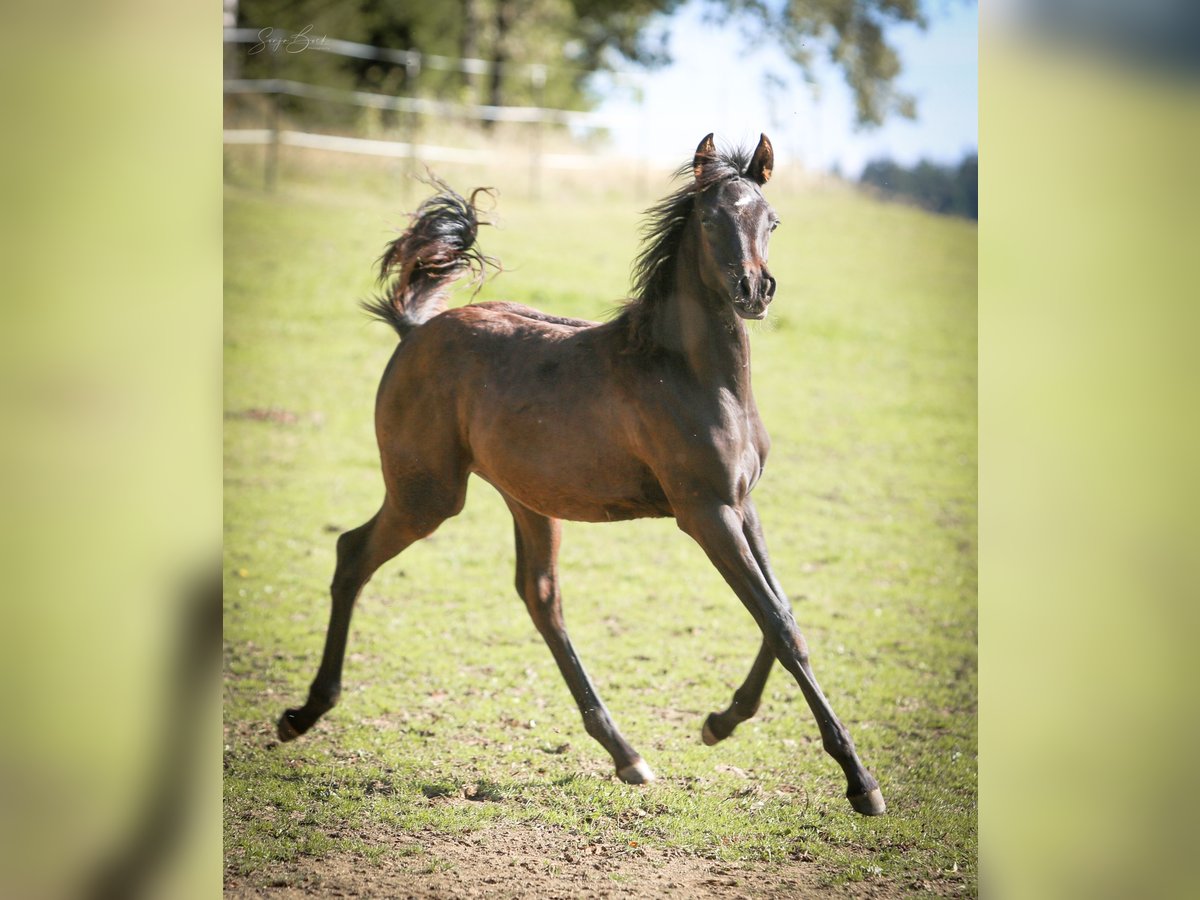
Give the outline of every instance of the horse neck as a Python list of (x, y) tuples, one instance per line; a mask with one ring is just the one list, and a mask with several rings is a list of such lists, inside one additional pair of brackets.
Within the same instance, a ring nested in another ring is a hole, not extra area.
[(727, 388), (748, 401), (751, 397), (749, 340), (743, 323), (733, 310), (727, 298), (714, 293), (703, 285), (691, 242), (685, 241), (676, 257), (673, 290), (661, 302), (654, 320), (654, 337), (657, 344), (681, 356), (694, 377), (703, 384)]

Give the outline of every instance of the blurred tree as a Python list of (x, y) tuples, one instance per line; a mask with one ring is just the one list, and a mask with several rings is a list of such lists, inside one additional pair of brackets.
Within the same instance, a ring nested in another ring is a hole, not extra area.
[(854, 95), (856, 107), (856, 124), (861, 127), (877, 126), (894, 113), (912, 119), (916, 112), (915, 99), (895, 88), (895, 80), (902, 68), (895, 49), (887, 43), (885, 32), (896, 25), (907, 23), (923, 28), (928, 23), (922, 9), (922, 0), (707, 0), (714, 10), (713, 19), (726, 24), (736, 21), (741, 24), (749, 43), (767, 41), (778, 44), (800, 68), (809, 82), (814, 80), (814, 53), (819, 48), (827, 49), (830, 60), (840, 68)]
[[(459, 39), (460, 59), (466, 60), (477, 59), (479, 55), (478, 42), (478, 36), (481, 26), (481, 5), (479, 0), (462, 0), (462, 26)], [(465, 70), (461, 74), (462, 86), (466, 94), (470, 95), (472, 88), (471, 73)]]
[(624, 60), (648, 67), (660, 66), (670, 61), (667, 49), (667, 31), (648, 28), (655, 14), (668, 15), (682, 5), (683, 0), (568, 0), (574, 19), (572, 33), (574, 62), (589, 70), (597, 70)]
[(978, 154), (970, 154), (961, 162), (955, 174), (955, 207), (971, 218), (978, 219)]
[[(516, 0), (494, 0), (494, 37), (492, 42), (491, 67), (488, 98), (491, 106), (504, 106), (503, 84), (511, 52), (509, 33), (516, 21), (517, 5)], [(494, 122), (487, 122), (487, 126), (493, 126)]]
[[(313, 34), (457, 59), (476, 58), (487, 61), (486, 98), (479, 96), (471, 72), (459, 67), (422, 67), (419, 75), (399, 64), (376, 60), (347, 59), (319, 53), (284, 54), (292, 77), (319, 76), (321, 83), (336, 84), (346, 77), (361, 87), (384, 92), (413, 93), (418, 87), (437, 96), (451, 95), (499, 106), (528, 103), (541, 96), (548, 105), (575, 109), (591, 105), (586, 81), (591, 74), (630, 62), (650, 68), (669, 63), (667, 17), (685, 0), (440, 0), (436, 3), (407, 0), (347, 0), (333, 5), (326, 0), (240, 0), (237, 11), (239, 26), (253, 28), (272, 26), (284, 34), (299, 33), (308, 26)], [(750, 46), (773, 42), (813, 81), (815, 54), (823, 49), (843, 73), (855, 97), (857, 123), (861, 126), (879, 125), (890, 115), (914, 116), (915, 101), (895, 87), (901, 61), (885, 37), (889, 29), (906, 23), (925, 27), (924, 0), (702, 0), (712, 21), (739, 27)], [(248, 76), (269, 66), (265, 55), (246, 66)], [(547, 66), (545, 83), (531, 76), (530, 63)]]
[[(541, 95), (547, 105), (565, 108), (589, 107), (595, 99), (589, 94), (588, 83), (591, 74), (630, 62), (650, 68), (668, 63), (665, 30), (652, 28), (655, 15), (670, 13), (684, 0), (470, 0), (472, 5), (492, 12), (494, 25), (480, 43), (491, 48), (487, 58), (498, 65), (491, 70), (488, 102), (497, 105), (534, 101)], [(510, 61), (548, 64), (544, 88), (536, 81), (531, 81), (528, 67), (510, 65)]]
[[(458, 99), (501, 106), (531, 103), (536, 93), (550, 105), (567, 109), (591, 106), (586, 81), (593, 72), (629, 61), (650, 66), (666, 62), (663, 34), (651, 35), (646, 24), (655, 13), (672, 11), (682, 0), (442, 0), (436, 3), (395, 0), (351, 0), (331, 6), (326, 0), (239, 0), (238, 26), (257, 30), (269, 26), (281, 37), (304, 32), (400, 50), (415, 50), (424, 55), (485, 61), (486, 72), (477, 64), (422, 65), (417, 73), (394, 61), (337, 57), (322, 53), (278, 51), (247, 58), (246, 77), (263, 77), (285, 65), (288, 77), (335, 85), (348, 83), (379, 92), (412, 94), (418, 89), (438, 97), (458, 95)], [(546, 82), (531, 80), (531, 63), (543, 68)], [(483, 92), (473, 76), (484, 74)]]
[(956, 166), (943, 166), (924, 160), (911, 168), (905, 168), (890, 160), (875, 160), (865, 166), (859, 180), (861, 184), (870, 186), (890, 196), (907, 198), (924, 208), (938, 213), (958, 215), (974, 219), (978, 219), (978, 156), (972, 152)]

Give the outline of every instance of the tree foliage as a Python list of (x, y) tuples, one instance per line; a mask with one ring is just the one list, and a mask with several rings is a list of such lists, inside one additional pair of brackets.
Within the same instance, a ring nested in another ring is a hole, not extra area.
[(239, 0), (239, 27), (255, 29), (271, 26), (286, 34), (297, 33), (310, 26), (319, 35), (451, 59), (482, 59), (487, 70), (471, 65), (425, 65), (415, 72), (396, 62), (337, 57), (320, 53), (274, 54), (285, 58), (270, 60), (267, 53), (245, 61), (247, 77), (265, 77), (270, 66), (286, 65), (293, 77), (318, 75), (321, 82), (384, 92), (421, 92), (428, 95), (496, 105), (518, 105), (536, 102), (559, 108), (588, 108), (595, 99), (588, 92), (588, 79), (594, 72), (629, 62), (650, 67), (667, 62), (665, 47), (646, 26), (653, 15), (674, 10), (682, 0), (440, 0), (436, 3), (395, 0), (348, 0), (332, 5), (322, 0)]
[(923, 160), (911, 168), (904, 167), (890, 160), (878, 160), (868, 163), (858, 181), (892, 196), (907, 198), (924, 208), (938, 213), (958, 215), (974, 219), (978, 219), (978, 157), (973, 153), (964, 158), (957, 166), (944, 166)]
[[(296, 33), (310, 25), (316, 34), (453, 58), (481, 58), (490, 64), (486, 73), (423, 67), (418, 76), (396, 63), (337, 58), (318, 53), (287, 60), (288, 66), (323, 69), (328, 84), (348, 79), (358, 86), (381, 91), (414, 90), (409, 80), (419, 76), (421, 90), (441, 96), (457, 94), (460, 99), (505, 106), (536, 101), (566, 108), (588, 107), (596, 99), (588, 94), (588, 78), (595, 72), (627, 63), (652, 68), (670, 61), (664, 17), (679, 8), (684, 0), (440, 0), (436, 3), (395, 0), (347, 0), (333, 5), (324, 0), (240, 0), (239, 25), (252, 28), (271, 26)], [(711, 20), (740, 28), (749, 52), (767, 42), (781, 47), (807, 80), (815, 80), (816, 64), (823, 55), (841, 70), (855, 97), (857, 123), (862, 126), (878, 125), (891, 115), (913, 116), (914, 100), (895, 87), (902, 64), (887, 35), (894, 26), (908, 23), (925, 27), (922, 0), (704, 0)], [(546, 64), (545, 79), (530, 76), (530, 63)], [(266, 58), (249, 62), (249, 70), (267, 67)]]
[(718, 21), (729, 22), (739, 19), (748, 27), (750, 41), (769, 41), (778, 44), (809, 81), (814, 81), (818, 49), (824, 49), (833, 63), (841, 69), (855, 99), (857, 126), (876, 126), (894, 113), (911, 119), (915, 114), (915, 99), (897, 90), (895, 81), (901, 70), (899, 55), (887, 40), (887, 32), (896, 25), (907, 23), (924, 28), (927, 22), (919, 0), (709, 0)]

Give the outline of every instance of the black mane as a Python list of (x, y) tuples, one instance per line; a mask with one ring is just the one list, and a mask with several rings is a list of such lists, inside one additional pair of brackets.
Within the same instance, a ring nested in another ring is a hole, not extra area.
[(642, 229), (643, 247), (632, 265), (632, 293), (618, 317), (627, 327), (631, 350), (646, 349), (649, 340), (648, 325), (656, 306), (670, 294), (674, 286), (674, 262), (684, 235), (686, 225), (693, 211), (695, 198), (710, 186), (734, 178), (745, 177), (752, 153), (744, 148), (722, 150), (701, 168), (700, 177), (695, 177), (692, 160), (685, 163), (673, 175), (673, 179), (686, 178), (685, 184), (646, 211)]

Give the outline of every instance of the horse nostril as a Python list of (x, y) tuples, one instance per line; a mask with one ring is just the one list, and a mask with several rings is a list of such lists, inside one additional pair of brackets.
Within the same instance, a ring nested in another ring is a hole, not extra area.
[(752, 295), (751, 281), (748, 275), (744, 275), (739, 280), (737, 286), (740, 293), (743, 299), (750, 299)]
[(768, 275), (765, 278), (765, 295), (768, 299), (773, 297), (776, 287), (776, 281), (772, 276)]

